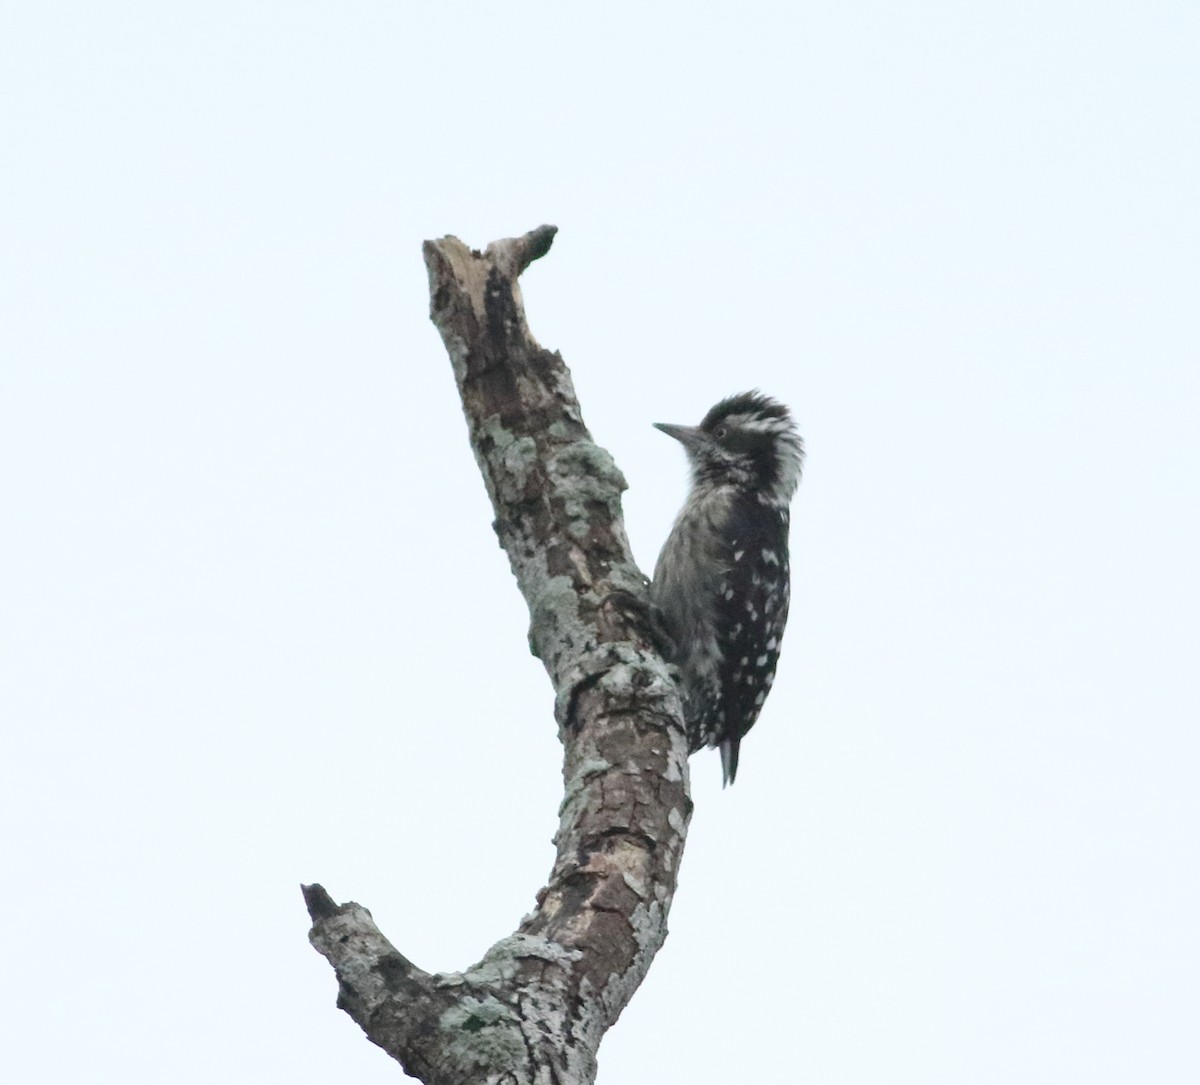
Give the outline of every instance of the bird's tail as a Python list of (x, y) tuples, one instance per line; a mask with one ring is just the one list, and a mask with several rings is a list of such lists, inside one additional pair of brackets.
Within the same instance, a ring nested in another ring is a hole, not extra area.
[(735, 779), (738, 766), (740, 739), (723, 740), (719, 746), (723, 775), (723, 786), (733, 785)]

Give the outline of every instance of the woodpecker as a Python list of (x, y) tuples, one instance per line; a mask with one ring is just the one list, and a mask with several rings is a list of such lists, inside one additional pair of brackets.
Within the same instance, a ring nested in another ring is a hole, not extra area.
[(682, 443), (691, 467), (691, 489), (657, 560), (649, 595), (672, 642), (672, 662), (678, 667), (690, 751), (719, 746), (725, 785), (735, 782), (740, 742), (757, 719), (772, 684), (789, 607), (789, 504), (801, 477), (805, 446), (786, 406), (756, 391), (731, 396), (714, 405), (698, 426), (655, 423), (656, 427)]

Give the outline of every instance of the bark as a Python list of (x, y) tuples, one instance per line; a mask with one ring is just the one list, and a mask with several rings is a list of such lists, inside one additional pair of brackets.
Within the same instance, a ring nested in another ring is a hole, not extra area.
[(564, 751), (564, 789), (553, 869), (532, 913), (465, 972), (426, 973), (393, 948), (361, 904), (337, 905), (320, 885), (304, 886), (313, 944), (336, 970), (341, 1006), (378, 1045), (426, 1084), (574, 1085), (595, 1080), (597, 1046), (640, 984), (663, 940), (691, 810), (686, 745), (677, 690), (656, 646), (644, 578), (631, 558), (619, 502), (626, 483), (610, 456), (590, 440), (567, 368), (558, 354), (539, 347), (526, 324), (517, 278), (550, 248), (555, 229), (543, 226), (521, 237), (495, 242), (481, 255), (452, 236), (424, 243), (433, 318), (449, 353), (476, 457), (495, 511), (494, 526), (531, 613), (530, 647), (545, 665), (555, 690), (555, 714)]

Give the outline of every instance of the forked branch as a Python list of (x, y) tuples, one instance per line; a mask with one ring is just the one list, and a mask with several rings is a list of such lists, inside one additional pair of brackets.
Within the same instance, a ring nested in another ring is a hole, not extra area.
[(595, 1080), (597, 1046), (641, 982), (663, 940), (691, 810), (685, 742), (677, 692), (654, 643), (646, 606), (645, 579), (632, 560), (619, 504), (625, 481), (609, 455), (590, 440), (567, 368), (558, 354), (539, 347), (527, 327), (517, 278), (532, 262), (548, 252), (556, 229), (545, 225), (521, 237), (495, 242), (479, 254), (452, 236), (424, 243), (433, 319), (449, 353), (476, 457), (494, 508), (496, 530), (531, 614), (530, 644), (551, 677), (564, 756), (564, 791), (553, 869), (534, 910), (466, 972), (426, 974), (395, 950), (360, 904), (337, 905), (319, 885), (305, 887), (313, 945), (332, 963), (339, 981), (339, 1003), (376, 1043), (427, 1084), (577, 1085)]

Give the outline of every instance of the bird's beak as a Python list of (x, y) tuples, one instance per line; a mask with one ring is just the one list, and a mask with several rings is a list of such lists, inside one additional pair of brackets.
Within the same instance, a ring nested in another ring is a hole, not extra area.
[(687, 448), (693, 448), (701, 442), (703, 435), (702, 431), (699, 427), (660, 423), (653, 423), (656, 428), (679, 441)]

